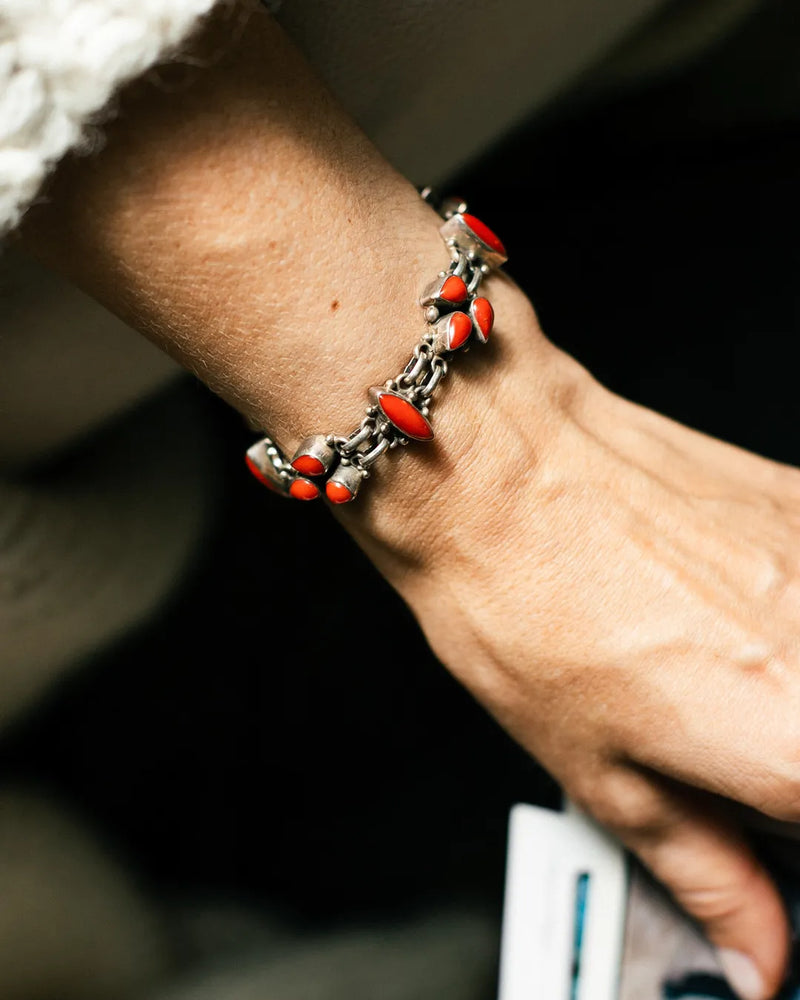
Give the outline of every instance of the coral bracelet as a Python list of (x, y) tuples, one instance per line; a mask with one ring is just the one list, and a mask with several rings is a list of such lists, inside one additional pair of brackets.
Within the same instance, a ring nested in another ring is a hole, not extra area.
[[(439, 229), (452, 258), (449, 268), (439, 273), (420, 298), (427, 327), (401, 375), (369, 390), (370, 403), (360, 424), (347, 436), (318, 433), (304, 439), (289, 460), (270, 436), (265, 436), (249, 448), (245, 459), (253, 475), (274, 492), (301, 500), (312, 500), (324, 494), (333, 504), (345, 503), (354, 499), (376, 460), (385, 452), (411, 440), (428, 441), (435, 435), (429, 419), (433, 393), (448, 370), (448, 357), (472, 342), (487, 343), (495, 318), (490, 301), (478, 293), (482, 279), (508, 259), (502, 241), (458, 200), (448, 198), (438, 209), (445, 221)], [(429, 188), (421, 193), (428, 202), (433, 198)]]

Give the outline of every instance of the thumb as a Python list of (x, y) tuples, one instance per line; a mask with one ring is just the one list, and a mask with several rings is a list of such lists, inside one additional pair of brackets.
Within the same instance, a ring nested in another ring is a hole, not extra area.
[(624, 817), (620, 823), (604, 823), (630, 848), (670, 892), (681, 907), (700, 924), (710, 942), (716, 947), (720, 963), (732, 989), (744, 1000), (770, 1000), (780, 988), (788, 961), (790, 930), (784, 906), (772, 880), (738, 830), (714, 811), (710, 803), (659, 779), (628, 771), (626, 775), (626, 800), (637, 802), (633, 823)]

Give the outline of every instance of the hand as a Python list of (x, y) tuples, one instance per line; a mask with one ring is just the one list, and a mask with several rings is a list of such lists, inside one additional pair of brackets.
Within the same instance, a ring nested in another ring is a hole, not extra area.
[[(443, 400), (435, 415), (443, 461), (454, 460), (440, 483), (426, 487), (424, 465), (416, 469), (419, 510), (410, 480), (404, 484), (407, 538), (379, 546), (356, 522), (348, 524), (412, 606), (436, 654), (514, 736), (562, 783), (568, 796), (621, 838), (703, 926), (741, 997), (761, 1000), (777, 990), (787, 957), (787, 923), (777, 892), (718, 798), (734, 799), (780, 819), (800, 820), (800, 472), (702, 435), (609, 393), (555, 348), (543, 358), (535, 318), (519, 296), (504, 285), (498, 291), (498, 336), (504, 351), (478, 379), (464, 378), (457, 399)], [(393, 496), (386, 495), (369, 515), (385, 537)]]

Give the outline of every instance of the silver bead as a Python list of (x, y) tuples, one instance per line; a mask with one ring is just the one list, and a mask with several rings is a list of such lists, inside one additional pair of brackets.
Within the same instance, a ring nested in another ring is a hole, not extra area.
[(456, 214), (462, 214), (467, 211), (467, 203), (461, 199), (452, 197), (448, 197), (443, 200), (440, 209), (440, 214), (446, 219), (451, 217)]

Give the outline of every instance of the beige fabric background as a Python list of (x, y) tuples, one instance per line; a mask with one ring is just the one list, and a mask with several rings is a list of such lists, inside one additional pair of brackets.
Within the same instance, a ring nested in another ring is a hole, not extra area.
[[(333, 0), (286, 0), (277, 16), (347, 108), (393, 164), (416, 184), (440, 184), (520, 121), (549, 102), (584, 73), (605, 74), (604, 59), (617, 46), (630, 39), (624, 75), (631, 80), (683, 58), (714, 39), (757, 4), (758, 0), (698, 0), (677, 4), (662, 0), (463, 0), (457, 5), (439, 2), (378, 3), (367, 0), (342, 4)], [(670, 17), (656, 17), (669, 10)]]

